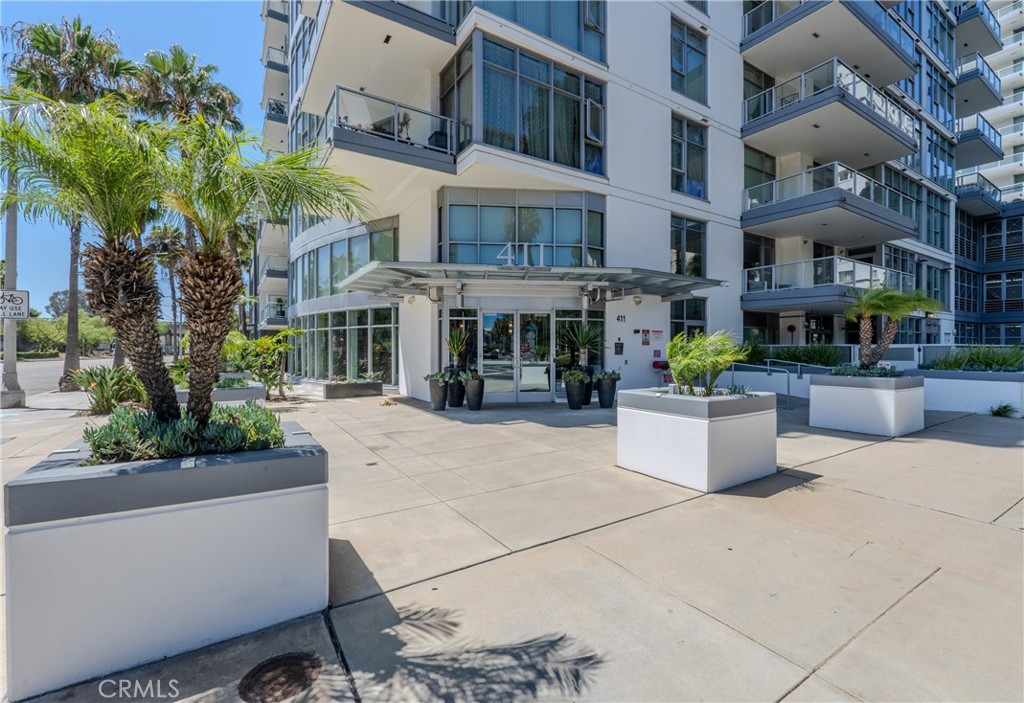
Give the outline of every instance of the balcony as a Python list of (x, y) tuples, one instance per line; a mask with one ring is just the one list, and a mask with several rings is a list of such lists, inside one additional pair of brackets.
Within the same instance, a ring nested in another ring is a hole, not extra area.
[(281, 221), (276, 221), (262, 220), (259, 225), (257, 233), (257, 246), (260, 251), (268, 251), (287, 250), (287, 222)]
[(286, 305), (273, 303), (264, 306), (261, 311), (259, 322), (259, 328), (282, 328), (288, 326), (287, 309)]
[(961, 57), (957, 60), (956, 114), (960, 117), (980, 112), (1002, 104), (1002, 91), (1000, 78), (979, 53), (975, 52)]
[(962, 0), (953, 4), (953, 12), (957, 19), (955, 40), (956, 38), (957, 57), (976, 52), (984, 56), (996, 52), (1002, 48), (1001, 30), (999, 22), (985, 0)]
[(837, 2), (826, 0), (767, 0), (744, 15), (742, 50), (744, 60), (774, 76), (792, 75), (834, 57), (853, 67), (878, 87), (894, 83), (913, 74), (917, 68), (913, 40), (886, 8), (873, 1), (841, 0)]
[(1024, 183), (1019, 183), (1000, 188), (1000, 194), (1001, 200), (1004, 204), (1024, 202)]
[(917, 202), (846, 165), (831, 163), (747, 189), (741, 223), (744, 230), (773, 238), (803, 237), (839, 247), (865, 246), (915, 236), (917, 231)]
[(265, 68), (261, 103), (266, 104), (271, 100), (286, 100), (288, 88), (288, 59), (284, 50), (276, 47), (268, 47), (264, 53), (264, 63)]
[(1012, 64), (997, 71), (997, 75), (1000, 80), (1002, 88), (1009, 93), (1019, 90), (1024, 84), (1024, 66), (1019, 59)]
[(837, 59), (832, 59), (746, 100), (744, 106), (744, 123), (741, 134), (745, 143), (769, 154), (804, 153), (817, 162), (841, 161), (858, 168), (898, 158), (915, 152), (918, 147), (918, 120), (907, 111)]
[(999, 160), (1003, 157), (1002, 144), (1002, 136), (980, 113), (957, 120), (957, 129), (956, 163), (959, 168), (967, 168), (973, 166), (977, 166)]
[(289, 264), (287, 256), (279, 255), (268, 255), (261, 258), (258, 279), (262, 288), (268, 278), (281, 279), (286, 280), (288, 275), (288, 268)]
[(958, 176), (956, 182), (957, 207), (975, 216), (993, 215), (999, 212), (1002, 197), (1000, 189), (979, 173), (972, 173)]
[(1013, 2), (1008, 4), (1001, 8), (995, 13), (997, 19), (1001, 25), (1008, 22), (1014, 15), (1019, 15), (1024, 16), (1024, 1), (1020, 0), (1016, 0)]
[(287, 151), (288, 123), (285, 103), (280, 100), (272, 99), (267, 101), (264, 117), (263, 132), (263, 145), (265, 151), (282, 152)]
[(972, 175), (984, 171), (987, 177), (999, 182), (1008, 181), (1012, 182), (1015, 176), (1024, 174), (1024, 153), (1014, 153), (998, 161), (990, 162), (990, 163), (965, 169), (961, 171), (961, 175)]
[(263, 45), (264, 49), (271, 47), (285, 47), (288, 36), (288, 14), (284, 2), (265, 2), (262, 15), (264, 23), (263, 30)]
[(915, 289), (915, 276), (864, 262), (837, 256), (832, 256), (744, 269), (741, 307), (745, 310), (768, 311), (805, 310), (820, 313), (841, 313), (851, 304), (858, 289), (864, 290), (885, 286), (905, 293)]

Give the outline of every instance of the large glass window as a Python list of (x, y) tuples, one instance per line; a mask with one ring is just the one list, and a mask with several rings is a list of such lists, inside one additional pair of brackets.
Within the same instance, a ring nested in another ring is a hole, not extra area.
[(932, 266), (927, 266), (925, 270), (925, 289), (929, 297), (941, 303), (943, 309), (948, 309), (948, 270), (939, 268)]
[(956, 268), (955, 275), (954, 302), (956, 311), (974, 313), (979, 312), (979, 305), (980, 293), (979, 286), (980, 278), (978, 274), (961, 268)]
[(950, 202), (940, 195), (931, 191), (926, 191), (924, 202), (924, 220), (922, 229), (919, 234), (920, 240), (939, 249), (948, 250), (949, 210)]
[(747, 146), (744, 150), (744, 188), (748, 189), (776, 180), (776, 158), (772, 156)]
[(329, 252), (329, 246), (323, 246), (318, 249), (316, 253), (317, 259), (317, 282), (316, 295), (320, 297), (329, 295), (331, 291), (331, 277), (330, 273), (331, 265), (331, 258)]
[(707, 171), (706, 128), (699, 124), (678, 116), (672, 116), (672, 165), (671, 184), (674, 191), (702, 199), (707, 199)]
[(694, 298), (689, 300), (679, 301), (673, 301), (670, 305), (670, 316), (671, 338), (675, 338), (679, 334), (684, 332), (689, 335), (699, 332), (704, 333), (706, 329), (707, 310), (706, 299)]
[(297, 337), (293, 354), (293, 369), (297, 374), (320, 379), (351, 380), (372, 378), (393, 386), (397, 381), (395, 358), (393, 346), (397, 336), (397, 308), (387, 307), (343, 311), (300, 317), (295, 324), (307, 334)]
[(953, 129), (955, 117), (954, 110), (955, 103), (954, 98), (955, 84), (946, 77), (943, 70), (928, 62), (926, 70), (926, 101), (925, 108), (940, 122), (949, 129)]
[(1017, 312), (1024, 311), (1024, 271), (1013, 271), (1009, 272), (985, 274), (985, 312)]
[(706, 223), (677, 216), (673, 216), (671, 222), (671, 255), (670, 270), (674, 273), (701, 277), (705, 275)]
[(957, 209), (956, 214), (955, 245), (955, 256), (973, 261), (978, 261), (979, 249), (979, 234), (973, 217), (967, 212)]
[(704, 36), (683, 23), (673, 20), (671, 30), (671, 59), (672, 89), (700, 103), (707, 104), (707, 42)]

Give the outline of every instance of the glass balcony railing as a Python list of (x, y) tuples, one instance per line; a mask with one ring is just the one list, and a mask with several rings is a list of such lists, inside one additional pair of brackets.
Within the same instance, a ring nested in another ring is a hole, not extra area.
[(276, 115), (285, 117), (287, 113), (287, 108), (284, 101), (275, 99), (271, 99), (267, 101), (266, 113), (269, 115)]
[(837, 59), (832, 59), (746, 100), (744, 106), (745, 123), (799, 103), (830, 88), (837, 87), (842, 89), (908, 137), (917, 140), (918, 122), (910, 113)]
[(261, 323), (266, 324), (267, 322), (272, 320), (276, 322), (287, 320), (287, 309), (286, 305), (273, 303), (264, 306), (262, 309), (262, 313), (260, 319)]
[(977, 70), (985, 81), (997, 95), (1001, 95), (1001, 81), (997, 74), (989, 65), (979, 53), (975, 52), (957, 59), (956, 73), (958, 80), (964, 75), (972, 71)]
[(1019, 61), (1009, 66), (1007, 66), (997, 71), (997, 75), (1001, 80), (1013, 76), (1024, 74), (1024, 64)]
[(887, 208), (895, 213), (912, 219), (916, 218), (917, 201), (843, 164), (835, 162), (750, 188), (745, 191), (744, 211), (748, 212), (764, 206), (800, 197), (831, 188), (838, 188)]
[(980, 113), (977, 113), (957, 120), (957, 132), (959, 137), (965, 133), (976, 130), (984, 137), (990, 139), (1000, 150), (1002, 145), (1002, 138), (1000, 132), (993, 127)]
[(1024, 199), (1024, 183), (1018, 183), (1012, 185), (1006, 186), (1000, 189), (1000, 198), (1002, 202), (1006, 203), (1019, 201)]
[(1020, 0), (1015, 1), (1001, 8), (995, 13), (997, 19), (1001, 22), (1006, 18), (1021, 11), (1024, 6), (1024, 1)]
[(287, 66), (287, 57), (283, 49), (275, 47), (268, 47), (265, 56), (265, 60), (268, 65), (271, 62)]
[(333, 126), (447, 154), (454, 155), (454, 121), (450, 118), (358, 91), (338, 86), (326, 112), (324, 127)]
[(909, 274), (860, 261), (837, 256), (831, 256), (744, 269), (744, 293), (750, 293), (809, 288), (830, 285), (840, 285), (861, 289), (886, 287), (903, 292), (913, 291), (915, 287), (915, 275)]
[(971, 190), (978, 189), (984, 194), (997, 201), (1001, 201), (1001, 196), (1000, 189), (979, 173), (975, 172), (958, 176), (956, 180), (956, 194), (960, 196)]
[[(888, 10), (872, 0), (847, 3), (849, 7), (893, 40), (908, 57), (914, 57), (914, 42), (910, 35), (893, 17)], [(768, 25), (801, 6), (806, 0), (767, 0), (744, 14), (744, 38)]]
[(271, 255), (262, 258), (259, 273), (259, 279), (262, 280), (268, 271), (276, 271), (287, 272), (289, 263), (287, 256), (275, 255)]
[(270, 0), (267, 4), (268, 15), (271, 16), (277, 15), (286, 18), (289, 16), (287, 3), (282, 0)]
[(1002, 127), (997, 130), (1000, 135), (1005, 136), (1021, 133), (1024, 133), (1024, 124), (1010, 124)]
[(980, 16), (995, 36), (1000, 38), (1001, 34), (1000, 22), (984, 0), (961, 0), (953, 4), (953, 13), (959, 19), (964, 12), (976, 7)]

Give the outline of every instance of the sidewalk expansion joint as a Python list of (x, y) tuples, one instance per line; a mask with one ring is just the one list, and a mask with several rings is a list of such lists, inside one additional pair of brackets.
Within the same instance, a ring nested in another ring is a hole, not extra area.
[(354, 677), (348, 664), (330, 616), (330, 605), (322, 614), (333, 647), (344, 672), (355, 703), (361, 703), (361, 698), (357, 689)]

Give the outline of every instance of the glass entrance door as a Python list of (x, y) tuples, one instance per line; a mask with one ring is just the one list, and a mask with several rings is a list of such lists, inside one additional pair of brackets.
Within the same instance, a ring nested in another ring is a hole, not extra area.
[(485, 391), (488, 399), (497, 402), (553, 402), (551, 329), (552, 317), (549, 313), (507, 311), (482, 313), (480, 370), (486, 380)]

